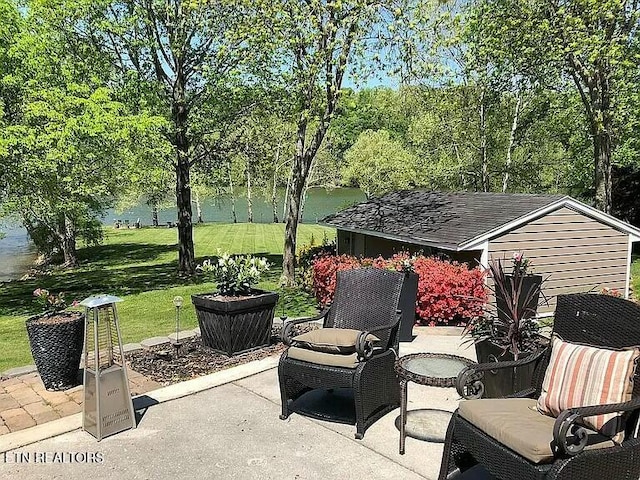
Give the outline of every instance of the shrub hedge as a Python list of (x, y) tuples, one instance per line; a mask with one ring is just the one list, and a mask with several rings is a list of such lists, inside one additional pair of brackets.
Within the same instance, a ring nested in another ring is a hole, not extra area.
[(399, 253), (388, 259), (378, 258), (362, 258), (346, 255), (319, 255), (312, 261), (313, 281), (313, 293), (320, 304), (325, 305), (331, 302), (335, 291), (337, 271), (366, 267), (370, 267), (404, 271), (412, 269), (419, 277), (416, 310), (420, 325), (450, 325), (462, 324), (467, 319), (482, 315), (484, 306), (487, 300), (487, 291), (485, 285), (486, 272), (480, 267), (471, 268), (465, 263), (454, 262), (433, 257), (411, 256), (405, 253)]

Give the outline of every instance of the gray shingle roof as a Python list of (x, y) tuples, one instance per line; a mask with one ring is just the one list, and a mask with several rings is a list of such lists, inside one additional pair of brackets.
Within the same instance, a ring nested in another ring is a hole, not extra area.
[(411, 243), (455, 250), (462, 244), (497, 228), (567, 197), (560, 195), (484, 193), (458, 192), (430, 192), (418, 190), (407, 190), (392, 193), (366, 201), (324, 218), (321, 223), (340, 229), (401, 240)]

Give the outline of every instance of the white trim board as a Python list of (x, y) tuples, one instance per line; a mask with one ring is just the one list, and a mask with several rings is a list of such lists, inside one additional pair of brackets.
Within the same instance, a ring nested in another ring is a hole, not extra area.
[[(633, 242), (632, 235), (629, 235), (628, 238), (627, 261), (626, 276), (624, 298), (629, 299), (630, 287), (631, 263)], [(640, 420), (639, 423), (640, 426)]]

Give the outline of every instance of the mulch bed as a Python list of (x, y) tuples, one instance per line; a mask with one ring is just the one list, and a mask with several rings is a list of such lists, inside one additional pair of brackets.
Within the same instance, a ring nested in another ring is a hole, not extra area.
[[(279, 341), (280, 328), (273, 327), (271, 345), (232, 357), (217, 353), (203, 345), (200, 337), (196, 337), (183, 342), (177, 354), (175, 347), (169, 344), (159, 346), (146, 350), (129, 353), (127, 357), (127, 362), (132, 369), (164, 385), (169, 385), (194, 378), (253, 361), (280, 354), (287, 347)], [(315, 326), (300, 326), (296, 328), (300, 334), (316, 328)]]

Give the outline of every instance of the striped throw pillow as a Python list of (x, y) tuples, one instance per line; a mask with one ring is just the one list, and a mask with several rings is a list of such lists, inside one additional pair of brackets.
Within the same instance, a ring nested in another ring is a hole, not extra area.
[[(565, 341), (554, 335), (551, 342), (552, 351), (549, 365), (546, 371), (542, 387), (542, 392), (537, 403), (538, 410), (544, 414), (556, 417), (566, 408), (624, 402), (631, 399), (635, 366), (636, 361), (640, 355), (640, 349), (636, 348), (619, 351), (574, 344)], [(624, 438), (624, 426), (619, 412), (588, 417), (584, 419), (586, 425), (611, 438), (615, 443), (621, 443)]]

